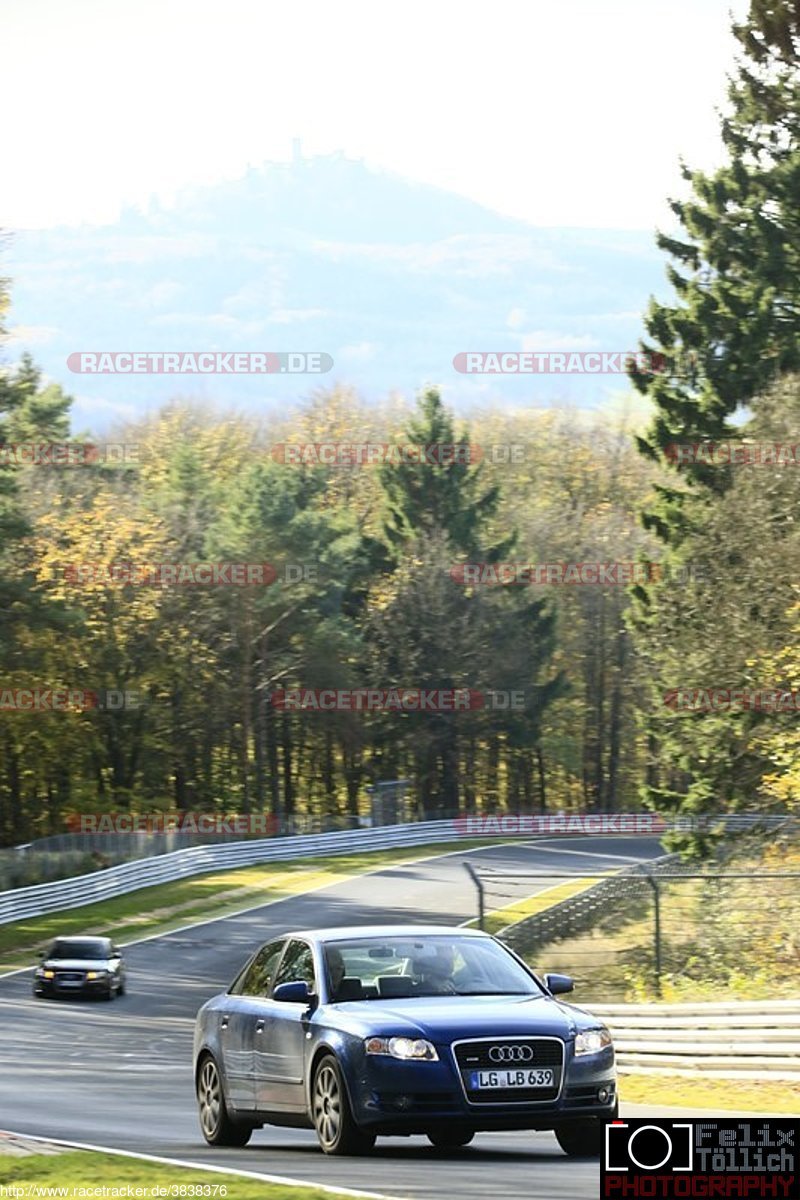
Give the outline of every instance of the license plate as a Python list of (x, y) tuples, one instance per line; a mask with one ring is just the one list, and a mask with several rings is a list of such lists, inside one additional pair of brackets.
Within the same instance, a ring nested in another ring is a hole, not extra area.
[(554, 1086), (555, 1080), (553, 1069), (525, 1069), (506, 1069), (473, 1071), (470, 1075), (470, 1086), (472, 1090), (519, 1088), (545, 1088)]

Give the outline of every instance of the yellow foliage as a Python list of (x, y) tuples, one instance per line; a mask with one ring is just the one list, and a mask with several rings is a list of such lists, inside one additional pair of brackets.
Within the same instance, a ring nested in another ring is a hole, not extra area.
[[(762, 778), (761, 785), (766, 794), (780, 801), (790, 810), (800, 810), (800, 729), (797, 724), (797, 714), (791, 713), (785, 721), (776, 721), (756, 740), (756, 746), (773, 764), (775, 769), (769, 772)], [(800, 689), (800, 636), (773, 655), (763, 656), (759, 662), (761, 678), (773, 686), (783, 686), (794, 691)], [(800, 634), (800, 603), (789, 610), (793, 620), (792, 630), (796, 635)]]

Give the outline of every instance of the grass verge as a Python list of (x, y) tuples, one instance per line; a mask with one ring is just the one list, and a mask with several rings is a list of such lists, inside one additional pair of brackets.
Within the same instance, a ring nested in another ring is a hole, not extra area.
[(314, 1187), (271, 1184), (267, 1181), (168, 1165), (103, 1153), (83, 1151), (66, 1151), (58, 1154), (34, 1154), (22, 1157), (0, 1154), (0, 1183), (4, 1188), (3, 1194), (13, 1200), (27, 1200), (43, 1193), (34, 1189), (51, 1188), (50, 1197), (79, 1200), (83, 1197), (93, 1197), (95, 1188), (106, 1187), (105, 1196), (114, 1197), (113, 1188), (122, 1189), (117, 1196), (134, 1195), (143, 1200), (157, 1200), (161, 1197), (183, 1197), (187, 1200), (206, 1198), (221, 1200), (330, 1200), (331, 1193)]
[(0, 972), (32, 965), (36, 955), (53, 937), (80, 934), (109, 935), (122, 942), (170, 931), (185, 924), (232, 915), (241, 910), (341, 882), (365, 872), (412, 862), (450, 852), (492, 845), (494, 841), (467, 841), (430, 846), (368, 852), (320, 858), (305, 858), (286, 863), (269, 863), (200, 875), (172, 883), (153, 886), (95, 904), (0, 925)]
[(778, 1113), (796, 1116), (800, 1111), (800, 1083), (760, 1080), (714, 1080), (705, 1078), (700, 1074), (691, 1077), (626, 1075), (621, 1073), (619, 1080), (620, 1100), (624, 1103), (686, 1107), (737, 1112), (761, 1112)]

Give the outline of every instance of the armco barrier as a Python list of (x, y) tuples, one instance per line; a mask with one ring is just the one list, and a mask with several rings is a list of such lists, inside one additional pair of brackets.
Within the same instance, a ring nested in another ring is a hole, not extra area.
[(591, 1005), (591, 1012), (607, 1022), (614, 1038), (618, 1065), (622, 1073), (645, 1075), (672, 1075), (735, 1080), (773, 1080), (800, 1081), (800, 1000), (702, 1003), (697, 1004)]
[(204, 873), (260, 863), (284, 861), (305, 857), (322, 856), (434, 844), (454, 839), (453, 820), (436, 821), (316, 835), (263, 839), (196, 847), (150, 858), (137, 860), (86, 875), (0, 893), (0, 924), (94, 903), (125, 894), (141, 888), (174, 881)]
[[(460, 818), (371, 828), (203, 845), (119, 864), (106, 869), (72, 878), (0, 892), (0, 924), (91, 904), (128, 893), (140, 888), (174, 881), (204, 873), (260, 863), (286, 861), (302, 857), (320, 856), (427, 845), (457, 840), (465, 835)], [(763, 820), (757, 814), (740, 814), (725, 821), (735, 821), (735, 828), (746, 828)], [(566, 832), (578, 833), (577, 828)]]

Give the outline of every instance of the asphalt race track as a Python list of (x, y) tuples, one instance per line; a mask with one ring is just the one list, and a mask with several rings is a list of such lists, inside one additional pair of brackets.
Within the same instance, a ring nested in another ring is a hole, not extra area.
[(646, 859), (663, 853), (656, 839), (575, 837), (499, 846), (393, 868), (127, 947), (128, 994), (112, 1003), (33, 1000), (30, 971), (0, 978), (0, 1128), (25, 1134), (60, 1138), (399, 1196), (424, 1198), (493, 1196), (501, 1200), (588, 1200), (598, 1195), (598, 1163), (565, 1158), (552, 1134), (479, 1134), (470, 1147), (452, 1154), (434, 1150), (424, 1137), (379, 1139), (372, 1157), (346, 1159), (328, 1158), (318, 1150), (314, 1133), (264, 1127), (244, 1149), (212, 1149), (204, 1143), (197, 1124), (191, 1066), (192, 1020), (201, 1003), (228, 984), (253, 948), (285, 930), (373, 922), (463, 922), (475, 914), (475, 891), (462, 865), (467, 858), (485, 871), (520, 872), (519, 880), (503, 880), (508, 897), (529, 895), (559, 881), (524, 877), (533, 870), (600, 870), (630, 865), (624, 859)]

